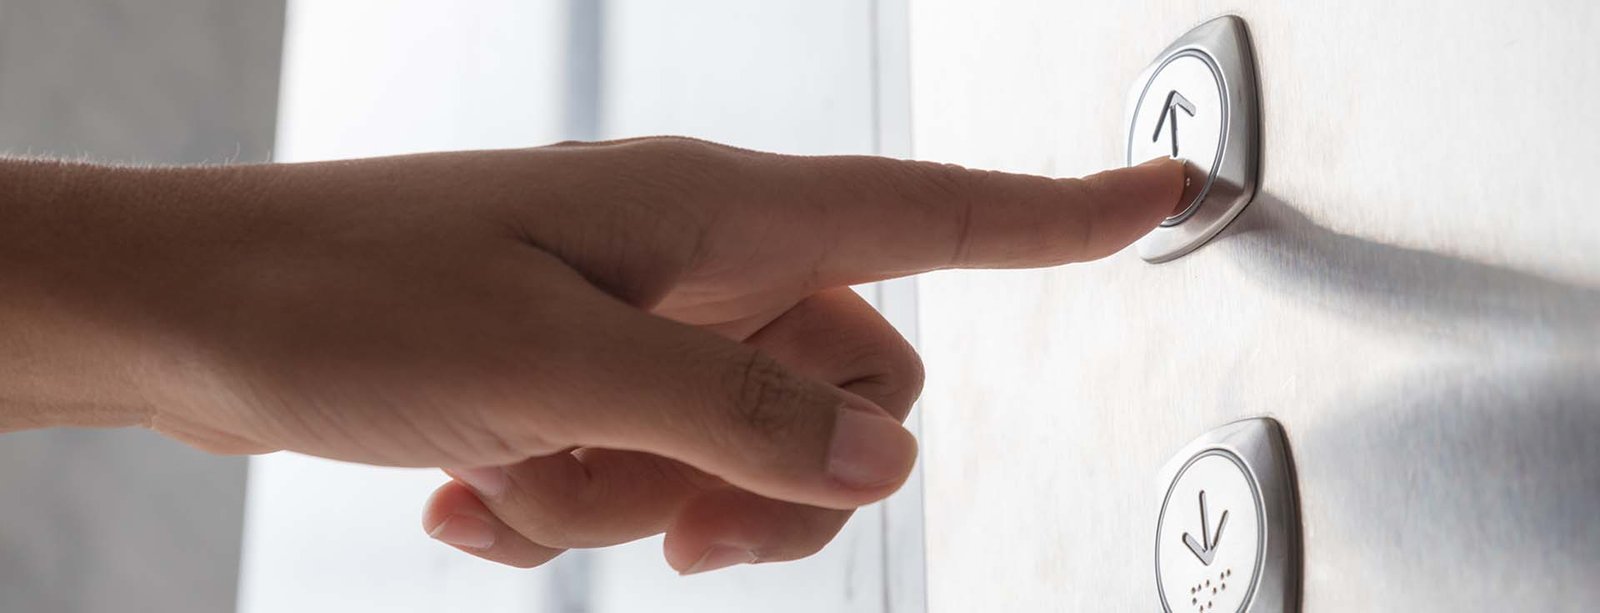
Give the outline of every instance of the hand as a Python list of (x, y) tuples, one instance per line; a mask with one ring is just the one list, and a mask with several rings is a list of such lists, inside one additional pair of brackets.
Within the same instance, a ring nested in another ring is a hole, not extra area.
[(0, 313), (14, 324), (3, 365), (29, 360), (49, 368), (4, 368), (14, 395), (11, 426), (139, 423), (208, 451), (243, 454), (281, 449), (374, 464), (444, 467), (454, 477), (428, 503), (423, 528), (473, 555), (521, 567), (541, 564), (567, 548), (606, 546), (666, 531), (666, 560), (681, 573), (810, 555), (831, 539), (855, 507), (886, 497), (906, 479), (917, 449), (900, 423), (921, 390), (921, 366), (910, 346), (847, 285), (945, 268), (1032, 267), (1098, 258), (1117, 251), (1170, 215), (1182, 189), (1181, 165), (1171, 160), (1064, 181), (870, 157), (795, 157), (752, 152), (687, 139), (651, 138), (506, 151), (447, 153), (309, 164), (143, 170), (11, 161), (0, 176), (18, 197), (1, 221), (0, 264), (12, 271)]

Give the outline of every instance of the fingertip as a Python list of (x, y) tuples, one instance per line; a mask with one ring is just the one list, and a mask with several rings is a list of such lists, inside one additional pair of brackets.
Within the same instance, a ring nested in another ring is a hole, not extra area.
[(756, 551), (766, 539), (760, 522), (745, 521), (752, 516), (732, 511), (731, 502), (737, 500), (737, 492), (731, 490), (708, 493), (685, 505), (666, 531), (663, 541), (663, 554), (667, 564), (682, 576), (729, 566), (725, 562), (732, 556), (726, 551), (742, 551), (750, 554), (742, 563), (753, 563), (759, 559)]
[(738, 564), (749, 564), (797, 560), (816, 554), (836, 537), (853, 512), (803, 505), (765, 498), (745, 491), (727, 489), (703, 494), (686, 504), (667, 532), (663, 547), (668, 563), (682, 574), (691, 574)]
[(1182, 212), (1185, 204), (1182, 197), (1188, 182), (1186, 173), (1187, 161), (1182, 158), (1174, 158), (1162, 156), (1145, 161), (1135, 166), (1120, 170), (1130, 171), (1122, 175), (1127, 179), (1126, 184), (1134, 190), (1129, 196), (1159, 204), (1167, 202), (1170, 206), (1161, 209), (1169, 216)]
[(554, 558), (565, 550), (534, 543), (505, 524), (487, 508), (467, 486), (452, 480), (437, 488), (425, 504), (421, 527), (429, 537), (465, 553), (491, 561), (520, 568), (536, 567)]
[(462, 508), (468, 504), (462, 497), (471, 497), (476, 500), (471, 492), (456, 482), (450, 481), (435, 489), (424, 503), (421, 527), (425, 533), (431, 534), (458, 509)]
[(456, 547), (477, 552), (489, 550), (497, 542), (494, 528), (482, 520), (466, 515), (449, 515), (428, 533), (431, 538)]
[(1089, 194), (1089, 214), (1093, 221), (1087, 224), (1079, 254), (1081, 260), (1093, 260), (1116, 253), (1154, 228), (1163, 220), (1181, 210), (1186, 181), (1185, 164), (1182, 160), (1162, 157), (1138, 165), (1104, 171), (1084, 178), (1081, 183)]
[(489, 550), (496, 544), (496, 529), (479, 516), (487, 512), (472, 492), (455, 482), (449, 482), (437, 488), (425, 503), (421, 527), (430, 538), (476, 555)]
[(699, 552), (704, 550), (704, 545), (693, 542), (679, 533), (669, 529), (666, 533), (663, 542), (663, 556), (668, 565), (676, 572), (681, 575), (685, 575), (695, 562)]
[(782, 521), (773, 510), (785, 504), (734, 489), (706, 492), (685, 505), (666, 532), (663, 544), (663, 553), (668, 564), (681, 575), (695, 574), (738, 564), (751, 564), (762, 560), (762, 552), (773, 537), (773, 531), (782, 527)]

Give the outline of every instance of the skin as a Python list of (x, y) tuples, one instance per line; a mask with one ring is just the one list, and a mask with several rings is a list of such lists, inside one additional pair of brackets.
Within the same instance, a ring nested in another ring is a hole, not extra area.
[(1167, 159), (1078, 179), (1054, 179), (870, 157), (796, 157), (754, 152), (686, 139), (652, 138), (518, 150), (445, 153), (320, 163), (178, 168), (125, 168), (43, 161), (0, 162), (0, 429), (144, 426), (206, 451), (233, 454), (288, 450), (374, 465), (442, 467), (453, 477), (426, 502), (422, 528), (433, 537), (488, 560), (530, 568), (570, 548), (607, 546), (665, 532), (665, 560), (681, 573), (805, 557), (829, 542), (855, 508), (895, 492), (913, 465), (917, 443), (900, 424), (921, 390), (923, 372), (914, 351), (849, 285), (939, 269), (1038, 267), (1101, 258), (1121, 249), (1173, 212), (1183, 186), (1181, 164)]

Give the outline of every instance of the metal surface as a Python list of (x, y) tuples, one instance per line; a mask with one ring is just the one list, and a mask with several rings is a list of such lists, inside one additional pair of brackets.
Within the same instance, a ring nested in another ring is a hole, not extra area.
[(1254, 195), (1257, 180), (1259, 119), (1254, 62), (1243, 20), (1225, 15), (1196, 27), (1168, 46), (1135, 81), (1128, 97), (1126, 163), (1132, 165), (1163, 156), (1185, 159), (1188, 182), (1184, 197), (1188, 205), (1135, 244), (1140, 256), (1150, 262), (1163, 262), (1183, 256), (1215, 236), (1244, 209)]
[(1256, 198), (1224, 232), (1187, 257), (1153, 267), (1129, 251), (1092, 263), (1038, 271), (935, 273), (920, 280), (920, 340), (929, 382), (922, 398), (930, 611), (1146, 611), (1160, 608), (1151, 588), (1152, 481), (1175, 449), (1219, 424), (1267, 415), (1282, 423), (1294, 465), (1302, 530), (1301, 608), (1305, 611), (1584, 611), (1600, 600), (1600, 290), (1600, 207), (1593, 204), (1600, 125), (1587, 112), (1600, 97), (1600, 54), (1593, 53), (1600, 4), (1362, 0), (1334, 3), (1286, 3), (1267, 0), (1025, 3), (1000, 11), (990, 3), (920, 0), (912, 3), (914, 140), (916, 157), (981, 167), (1075, 177), (1125, 163), (1124, 88), (1173, 35), (1223, 13), (1247, 19), (1260, 76), (1262, 170)]
[(1160, 474), (1155, 539), (1155, 575), (1157, 596), (1166, 611), (1206, 613), (1217, 611), (1276, 613), (1295, 610), (1299, 567), (1298, 517), (1295, 511), (1293, 480), (1280, 426), (1268, 418), (1239, 421), (1206, 433), (1177, 452)]

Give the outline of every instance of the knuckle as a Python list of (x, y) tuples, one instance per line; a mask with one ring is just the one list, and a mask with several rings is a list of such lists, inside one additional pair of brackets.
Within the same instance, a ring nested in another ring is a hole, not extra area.
[(804, 388), (773, 359), (757, 351), (752, 351), (735, 372), (734, 396), (730, 405), (736, 426), (745, 433), (755, 435), (766, 441), (778, 440), (797, 426), (801, 417), (802, 399), (805, 395)]
[(519, 496), (513, 504), (522, 507), (513, 512), (505, 512), (502, 518), (511, 529), (530, 541), (544, 546), (565, 548), (594, 546), (583, 534), (579, 527), (588, 514), (578, 512), (572, 505), (540, 501), (531, 496)]
[(590, 489), (578, 471), (560, 471), (555, 475), (547, 474), (531, 475), (525, 470), (507, 470), (511, 483), (504, 501), (496, 505), (504, 514), (504, 519), (516, 531), (532, 541), (548, 546), (584, 546), (586, 542), (582, 535), (583, 528), (593, 519), (593, 505), (589, 504), (590, 497), (582, 495)]
[(926, 162), (913, 162), (906, 165), (906, 189), (909, 195), (920, 200), (955, 202), (965, 202), (974, 191), (974, 182), (982, 182), (985, 172), (972, 170), (953, 164)]
[(955, 266), (970, 259), (973, 231), (974, 207), (981, 206), (974, 195), (984, 193), (992, 179), (992, 172), (970, 169), (956, 165), (925, 162), (909, 164), (903, 194), (914, 203), (925, 203), (939, 219), (949, 220), (949, 243), (951, 247), (948, 265)]
[(609, 545), (613, 543), (594, 537), (585, 527), (594, 513), (594, 509), (581, 509), (571, 504), (546, 504), (532, 508), (522, 523), (515, 525), (514, 529), (528, 539), (546, 546), (566, 548), (583, 548)]
[(908, 407), (920, 397), (926, 378), (925, 367), (920, 357), (910, 345), (903, 343), (904, 355), (898, 362), (900, 368), (896, 379), (900, 384), (893, 387), (893, 393), (895, 398)]
[(631, 142), (617, 148), (598, 151), (594, 154), (604, 156), (617, 186), (648, 202), (692, 195), (720, 163), (720, 156), (715, 147), (706, 142), (680, 137), (650, 137)]
[(567, 541), (574, 528), (586, 517), (585, 508), (580, 502), (544, 491), (532, 491), (524, 489), (517, 495), (514, 504), (522, 508), (516, 519), (518, 532), (536, 541), (547, 544), (560, 545)]
[(657, 164), (674, 175), (686, 175), (692, 177), (702, 177), (712, 171), (725, 167), (730, 160), (735, 149), (708, 141), (685, 137), (671, 136), (645, 138), (636, 144), (636, 150), (651, 163)]
[(737, 453), (751, 466), (784, 473), (804, 473), (813, 470), (812, 461), (821, 461), (821, 452), (832, 429), (834, 411), (842, 401), (833, 387), (795, 376), (770, 357), (753, 350), (733, 370), (730, 397), (725, 404), (725, 420), (731, 423), (716, 428), (714, 436), (724, 447)]
[(846, 386), (849, 390), (877, 403), (890, 412), (903, 417), (920, 395), (925, 381), (925, 368), (919, 356), (911, 345), (897, 335), (859, 348), (850, 366), (850, 371), (864, 374)]
[(789, 561), (801, 559), (817, 554), (837, 536), (854, 511), (842, 510), (806, 508), (797, 508), (787, 513), (785, 518), (797, 525), (788, 537), (770, 545), (758, 552), (758, 557), (763, 561)]
[(729, 186), (736, 184), (738, 169), (728, 148), (704, 141), (681, 137), (650, 137), (617, 149), (604, 152), (611, 179), (606, 188), (606, 199), (617, 213), (613, 218), (633, 222), (609, 228), (627, 244), (649, 244), (661, 241), (638, 236), (641, 231), (654, 235), (698, 236), (714, 217), (708, 209), (717, 203), (731, 200)]

